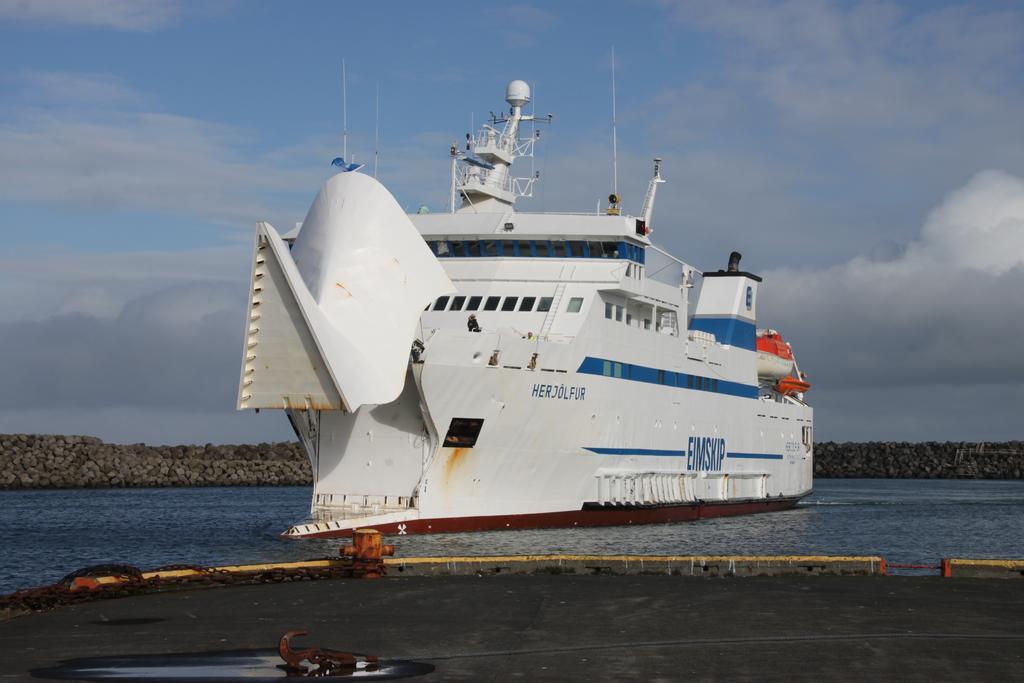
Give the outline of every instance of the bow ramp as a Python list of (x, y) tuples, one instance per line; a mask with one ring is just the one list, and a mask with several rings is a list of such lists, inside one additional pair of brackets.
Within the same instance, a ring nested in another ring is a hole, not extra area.
[(353, 412), (362, 405), (389, 403), (399, 396), (404, 385), (410, 349), (422, 311), (433, 299), (456, 290), (399, 204), (383, 185), (362, 173), (341, 173), (330, 178), (319, 191), (291, 248), (268, 222), (258, 223), (251, 276), (246, 336), (237, 405), (239, 409), (259, 408), (343, 410)]

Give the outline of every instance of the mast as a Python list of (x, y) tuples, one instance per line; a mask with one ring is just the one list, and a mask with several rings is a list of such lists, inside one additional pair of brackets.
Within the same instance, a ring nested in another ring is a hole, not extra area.
[[(481, 212), (504, 212), (510, 209), (518, 197), (530, 197), (537, 177), (535, 173), (528, 178), (517, 178), (510, 175), (510, 167), (518, 157), (532, 157), (535, 143), (539, 136), (539, 131), (525, 137), (520, 137), (521, 124), (528, 122), (549, 122), (554, 118), (550, 114), (539, 117), (534, 114), (523, 114), (523, 107), (532, 100), (529, 84), (520, 80), (513, 80), (506, 87), (506, 101), (510, 106), (507, 114), (500, 116), (492, 114), (489, 122), (484, 124), (476, 137), (467, 134), (466, 152), (462, 152), (453, 146), (451, 152), (453, 160), (453, 196), (460, 193), (463, 199), (462, 210)], [(461, 168), (455, 161), (462, 161)]]
[(618, 197), (617, 151), (617, 132), (616, 99), (615, 62), (614, 44), (611, 48), (611, 84), (612, 106), (612, 140), (613, 184), (613, 194)]
[(346, 72), (345, 61), (343, 58), (342, 63), (342, 84), (343, 106), (343, 143), (342, 158), (348, 160), (347, 143), (348, 132), (347, 125), (347, 91)]
[(376, 85), (376, 104), (375, 119), (374, 142), (374, 171), (373, 175), (375, 179), (378, 177), (379, 150), (379, 126), (380, 104), (380, 94), (379, 81)]

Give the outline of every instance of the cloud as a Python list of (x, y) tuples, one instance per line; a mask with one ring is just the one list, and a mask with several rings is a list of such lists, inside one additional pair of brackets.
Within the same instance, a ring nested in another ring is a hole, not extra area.
[[(923, 6), (915, 8), (868, 2), (686, 2), (662, 2), (674, 20), (672, 30), (684, 30), (707, 45), (708, 58), (681, 82), (669, 84), (649, 101), (623, 114), (644, 127), (644, 141), (665, 159), (665, 175), (672, 182), (680, 176), (695, 183), (667, 193), (657, 211), (665, 209), (705, 232), (692, 242), (725, 234), (757, 263), (823, 264), (841, 262), (885, 240), (910, 241), (916, 221), (936, 195), (986, 167), (1024, 173), (1024, 147), (1018, 112), (1024, 109), (1024, 94), (1019, 85), (1024, 55), (1024, 11), (1012, 6)], [(727, 203), (704, 199), (732, 193)], [(710, 195), (705, 191), (712, 180), (717, 187)]]
[[(1003, 416), (1003, 437), (1020, 436), (1017, 421), (1007, 421), (1007, 411), (1017, 413), (1021, 404), (1002, 404), (1000, 397), (1019, 395), (1024, 382), (1024, 369), (1017, 341), (1024, 336), (1024, 179), (999, 171), (984, 171), (947, 196), (927, 217), (918, 237), (883, 260), (860, 257), (830, 268), (788, 268), (766, 272), (759, 324), (779, 329), (793, 345), (802, 369), (811, 375), (815, 403), (849, 434), (878, 426), (891, 429), (926, 415), (925, 405), (935, 405), (935, 391), (947, 398), (942, 413), (950, 423), (945, 430), (904, 434), (903, 438), (940, 438), (941, 431), (954, 438), (960, 411)], [(853, 413), (835, 415), (839, 405), (846, 412), (857, 404), (849, 397), (860, 396), (866, 403)], [(858, 414), (876, 413), (876, 420), (859, 421)], [(895, 396), (916, 397), (921, 401), (897, 401)]]
[(5, 392), (0, 399), (0, 432), (88, 433), (116, 441), (182, 442), (249, 441), (290, 438), (285, 418), (255, 420), (234, 410), (242, 345), (250, 246), (167, 253), (145, 252), (110, 254), (67, 251), (52, 255), (18, 250), (0, 265), (0, 287), (13, 295), (0, 302), (0, 342)]
[(489, 29), (498, 29), (505, 47), (513, 49), (535, 47), (538, 41), (538, 35), (554, 27), (558, 22), (557, 15), (538, 6), (525, 3), (519, 3), (486, 10), (481, 15)]
[(250, 134), (233, 127), (185, 116), (142, 110), (138, 106), (146, 100), (119, 80), (101, 75), (58, 72), (31, 72), (22, 76), (27, 99), (56, 100), (54, 108), (25, 107), (7, 111), (0, 125), (0, 199), (35, 202), (96, 210), (142, 210), (197, 217), (210, 222), (248, 226), (257, 218), (280, 220), (300, 211), (310, 192), (323, 178), (310, 164), (318, 146), (311, 142), (282, 149), (262, 149)]
[(181, 3), (176, 0), (0, 0), (0, 21), (7, 20), (48, 24), (63, 24), (133, 31), (149, 31), (175, 24), (181, 19), (184, 11)]
[(38, 321), (58, 315), (78, 314), (98, 318), (113, 318), (121, 314), (128, 302), (162, 290), (196, 284), (243, 286), (248, 277), (248, 259), (251, 246), (246, 243), (233, 246), (174, 251), (84, 252), (70, 249), (10, 248), (0, 258), (0, 288), (8, 295), (0, 299), (0, 321)]
[(113, 105), (139, 105), (145, 99), (120, 79), (106, 74), (77, 73), (28, 69), (16, 77), (5, 79), (22, 88), (25, 99), (44, 104), (51, 104), (55, 103), (100, 104), (107, 108)]

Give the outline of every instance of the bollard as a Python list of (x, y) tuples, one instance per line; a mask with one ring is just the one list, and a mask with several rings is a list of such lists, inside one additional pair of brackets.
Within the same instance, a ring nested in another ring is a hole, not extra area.
[(395, 552), (395, 545), (383, 545), (380, 532), (374, 529), (355, 529), (353, 533), (353, 543), (340, 547), (340, 553), (343, 557), (352, 558), (353, 576), (370, 579), (378, 578), (386, 573), (386, 568), (383, 561), (383, 555), (393, 556)]

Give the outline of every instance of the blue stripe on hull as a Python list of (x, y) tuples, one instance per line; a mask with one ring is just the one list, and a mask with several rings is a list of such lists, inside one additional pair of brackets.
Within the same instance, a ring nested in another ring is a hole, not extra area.
[[(600, 455), (630, 455), (653, 456), (665, 456), (682, 457), (686, 455), (686, 451), (676, 450), (643, 449), (637, 448), (592, 447), (582, 447), (587, 451)], [(746, 459), (780, 460), (784, 459), (783, 454), (730, 452), (725, 456), (729, 458)]]
[[(758, 397), (758, 386), (741, 383), (638, 365), (624, 363), (588, 356), (581, 363), (576, 372), (583, 374), (588, 374), (618, 379), (655, 384), (683, 389), (708, 392), (755, 399)], [(606, 373), (605, 363), (610, 363), (614, 368), (610, 374)]]
[(670, 456), (681, 457), (686, 455), (685, 451), (648, 449), (628, 448), (583, 447), (586, 450), (601, 455), (632, 455), (655, 456)]

